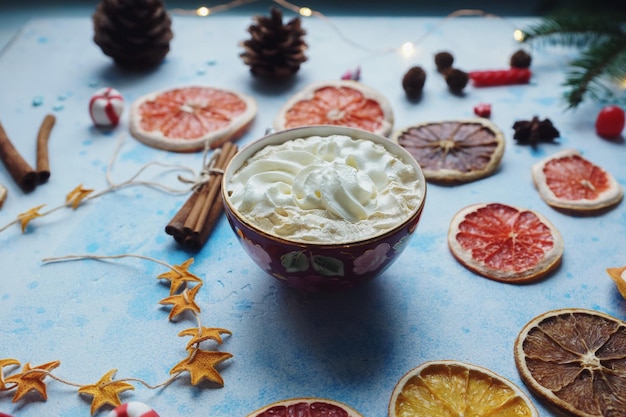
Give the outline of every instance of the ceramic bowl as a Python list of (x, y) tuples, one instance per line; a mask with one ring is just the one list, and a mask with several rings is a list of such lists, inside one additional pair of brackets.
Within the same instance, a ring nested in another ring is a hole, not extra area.
[[(403, 148), (384, 137), (362, 130), (339, 126), (309, 126), (285, 130), (270, 134), (243, 147), (233, 158), (226, 168), (222, 180), (222, 196), (228, 221), (244, 250), (260, 268), (289, 287), (308, 293), (328, 293), (341, 291), (354, 287), (379, 275), (395, 261), (407, 246), (419, 222), (426, 199), (426, 183), (422, 170), (414, 158)], [(396, 226), (380, 235), (338, 244), (332, 243), (305, 243), (298, 241), (293, 241), (267, 233), (250, 222), (234, 207), (229, 198), (228, 185), (233, 175), (256, 152), (268, 145), (278, 145), (290, 140), (315, 136), (330, 136), (333, 135), (346, 135), (350, 137), (369, 140), (382, 145), (390, 152), (413, 166), (418, 174), (421, 200), (417, 208), (405, 220), (399, 220)]]

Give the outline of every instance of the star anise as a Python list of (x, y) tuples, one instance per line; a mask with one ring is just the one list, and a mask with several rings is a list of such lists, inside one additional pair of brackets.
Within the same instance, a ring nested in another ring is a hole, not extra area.
[(518, 143), (529, 143), (534, 145), (540, 142), (551, 142), (560, 136), (559, 132), (553, 125), (549, 119), (545, 119), (541, 122), (538, 117), (534, 116), (531, 121), (516, 121), (513, 125), (513, 129), (515, 130), (514, 139), (518, 141)]

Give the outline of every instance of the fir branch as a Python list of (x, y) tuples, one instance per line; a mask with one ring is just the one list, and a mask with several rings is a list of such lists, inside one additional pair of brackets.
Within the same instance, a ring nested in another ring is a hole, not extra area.
[(581, 53), (581, 57), (571, 62), (572, 69), (563, 86), (571, 88), (564, 95), (571, 109), (580, 104), (587, 95), (594, 99), (599, 99), (601, 96), (611, 92), (611, 89), (601, 80), (606, 79), (610, 81), (619, 81), (624, 75), (626, 56), (626, 37), (615, 39), (611, 39), (607, 42), (596, 45)]
[(544, 18), (539, 24), (532, 26), (524, 31), (524, 42), (535, 43), (542, 41), (549, 45), (581, 49), (580, 57), (571, 62), (571, 69), (563, 85), (569, 89), (564, 94), (564, 98), (567, 102), (569, 108), (575, 108), (587, 97), (598, 100), (604, 95), (610, 96), (613, 92), (610, 85), (604, 81), (619, 82), (626, 78), (626, 18), (619, 14), (613, 15), (571, 14), (567, 15), (556, 15)]
[(533, 42), (539, 40), (543, 41), (550, 45), (558, 45), (567, 47), (582, 48), (602, 42), (613, 37), (618, 37), (625, 36), (622, 26), (619, 19), (613, 20), (607, 17), (584, 17), (573, 15), (568, 16), (557, 16), (543, 19), (541, 23), (530, 27), (524, 31), (523, 42)]

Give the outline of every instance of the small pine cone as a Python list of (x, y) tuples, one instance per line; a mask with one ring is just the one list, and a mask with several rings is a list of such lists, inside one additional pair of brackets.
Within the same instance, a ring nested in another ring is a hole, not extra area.
[(299, 71), (301, 64), (307, 60), (305, 53), (307, 45), (303, 38), (306, 33), (302, 28), (300, 18), (294, 18), (284, 25), (281, 11), (273, 6), (271, 10), (271, 16), (255, 16), (253, 20), (257, 23), (249, 26), (248, 31), (251, 35), (250, 39), (243, 42), (242, 45), (245, 50), (240, 56), (245, 64), (249, 66), (252, 74), (256, 76), (279, 79), (289, 77)]
[(451, 92), (456, 94), (460, 94), (465, 87), (469, 81), (469, 74), (459, 69), (453, 68), (449, 68), (444, 74), (445, 80)]
[(530, 54), (524, 50), (520, 49), (513, 54), (510, 59), (510, 66), (516, 68), (529, 68), (531, 64), (532, 58)]
[(402, 81), (402, 86), (408, 98), (417, 98), (422, 92), (425, 82), (426, 78), (426, 74), (422, 67), (414, 66), (409, 69), (404, 75)]
[(454, 60), (453, 55), (448, 52), (445, 51), (435, 54), (434, 61), (438, 71), (443, 72), (447, 70), (452, 67)]
[(118, 66), (133, 69), (147, 69), (160, 63), (168, 53), (173, 35), (171, 28), (171, 20), (165, 9), (163, 0), (101, 0), (93, 16), (94, 35), (93, 40), (102, 50), (104, 54), (111, 57)]

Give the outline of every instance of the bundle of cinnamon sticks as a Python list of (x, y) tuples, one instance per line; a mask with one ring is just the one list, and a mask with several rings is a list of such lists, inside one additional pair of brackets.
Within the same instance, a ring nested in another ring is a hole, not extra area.
[(195, 189), (187, 200), (164, 229), (166, 233), (173, 236), (178, 243), (192, 250), (198, 250), (204, 245), (223, 211), (223, 206), (221, 198), (221, 181), (224, 170), (237, 151), (237, 146), (230, 142), (227, 142), (215, 152), (219, 152), (214, 164), (208, 169), (208, 180), (202, 184), (199, 188)]
[(1, 123), (0, 124), (0, 158), (16, 183), (21, 187), (24, 192), (29, 192), (35, 189), (37, 185), (46, 182), (50, 176), (50, 172), (48, 150), (48, 142), (50, 134), (56, 120), (55, 116), (51, 115), (46, 115), (40, 127), (37, 137), (37, 161), (36, 169), (33, 169), (17, 150), (9, 138)]

